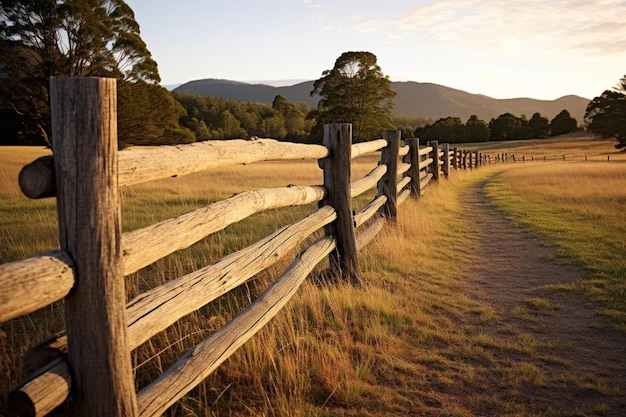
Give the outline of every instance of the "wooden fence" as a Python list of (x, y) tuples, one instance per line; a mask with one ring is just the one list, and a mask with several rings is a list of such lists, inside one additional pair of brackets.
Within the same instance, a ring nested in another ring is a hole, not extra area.
[[(10, 407), (20, 416), (43, 416), (72, 396), (77, 415), (104, 416), (158, 416), (200, 382), (269, 321), (281, 309), (319, 262), (329, 256), (331, 271), (336, 277), (358, 283), (358, 251), (375, 237), (387, 221), (395, 222), (398, 206), (410, 195), (418, 198), (429, 184), (449, 175), (451, 169), (477, 167), (486, 160), (477, 153), (461, 151), (433, 141), (423, 148), (415, 138), (406, 139), (401, 147), (400, 131), (385, 131), (382, 139), (352, 145), (351, 124), (325, 125), (323, 145), (292, 144), (269, 139), (216, 141), (117, 151), (116, 80), (97, 78), (60, 78), (51, 80), (51, 101), (54, 156), (41, 158), (21, 170), (20, 184), (25, 194), (34, 198), (57, 196), (60, 248), (24, 260), (0, 265), (0, 322), (27, 314), (64, 298), (66, 308), (66, 333), (43, 344), (65, 354), (36, 363), (35, 370), (9, 396)], [(323, 185), (250, 190), (163, 222), (122, 234), (118, 187), (230, 165), (257, 161), (290, 159), (316, 159), (323, 170)], [(172, 367), (139, 392), (135, 392), (130, 352), (173, 323), (242, 284), (297, 247), (314, 232), (323, 228), (324, 236), (305, 249), (256, 301), (237, 317), (182, 356)], [(274, 208), (317, 203), (319, 208), (304, 218), (278, 230), (250, 246), (228, 255), (215, 263), (151, 289), (127, 303), (123, 277), (255, 213)], [(381, 150), (381, 162), (361, 179), (350, 182), (351, 159)], [(376, 197), (358, 213), (353, 213), (352, 198), (376, 188)]]

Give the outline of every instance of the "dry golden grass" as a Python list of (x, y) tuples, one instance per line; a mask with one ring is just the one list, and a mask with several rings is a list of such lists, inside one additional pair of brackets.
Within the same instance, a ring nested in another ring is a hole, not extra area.
[[(558, 346), (548, 346), (521, 329), (502, 326), (502, 316), (491, 306), (474, 300), (468, 292), (465, 265), (481, 260), (474, 258), (470, 231), (477, 227), (464, 216), (459, 197), (465, 189), (494, 170), (503, 168), (501, 189), (494, 189), (496, 198), (525, 183), (524, 175), (532, 177), (530, 165), (510, 165), (471, 172), (452, 172), (450, 180), (429, 188), (419, 201), (408, 200), (400, 209), (398, 224), (386, 227), (378, 238), (361, 253), (363, 287), (329, 283), (314, 275), (306, 282), (286, 309), (203, 383), (167, 412), (173, 416), (386, 416), (409, 415), (468, 416), (485, 415), (516, 416), (558, 416), (561, 409), (538, 409), (525, 396), (530, 389), (555, 392), (573, 387), (615, 394), (597, 375), (582, 376), (568, 373), (572, 364), (559, 361)], [(266, 163), (235, 167), (132, 187), (123, 191), (124, 228), (130, 230), (251, 188), (321, 183), (321, 172), (313, 161), (282, 163)], [(183, 351), (220, 327), (250, 303), (286, 265), (286, 260), (232, 293), (180, 321), (137, 349), (133, 355), (138, 387), (143, 386), (173, 363)], [(129, 295), (169, 280), (245, 245), (315, 208), (306, 207), (272, 211), (234, 226), (127, 278)], [(33, 202), (17, 195), (1, 196), (0, 207), (11, 219), (0, 224), (1, 245), (11, 248), (0, 256), (1, 263), (54, 247), (55, 233), (45, 232), (38, 239), (49, 247), (31, 247), (38, 230), (55, 230), (54, 202)], [(1, 396), (3, 404), (8, 390), (19, 380), (23, 351), (50, 333), (63, 327), (61, 306), (57, 304), (38, 312), (0, 325), (0, 377), (3, 381)], [(548, 200), (551, 186), (531, 183), (520, 194), (534, 195), (533, 186)], [(564, 369), (559, 379), (546, 373), (540, 364), (558, 362)], [(528, 299), (527, 309), (558, 309), (545, 299)], [(357, 177), (372, 169), (376, 158), (370, 158), (356, 167)], [(575, 192), (561, 191), (559, 200), (577, 207)], [(26, 234), (23, 229), (37, 211), (41, 220)], [(578, 185), (590, 196), (595, 196), (593, 180)], [(18, 164), (2, 173), (2, 179), (14, 178)], [(544, 165), (555, 174), (570, 164)], [(4, 160), (15, 158), (0, 150), (0, 167), (5, 167)], [(589, 164), (601, 172), (612, 164)], [(599, 413), (609, 408), (598, 403), (593, 408)], [(500, 328), (497, 334), (486, 330)]]
[(533, 161), (543, 161), (544, 157), (548, 161), (563, 161), (563, 156), (567, 162), (596, 161), (626, 161), (626, 152), (620, 151), (615, 148), (617, 140), (598, 138), (587, 132), (580, 132), (553, 138), (499, 142), (473, 143), (457, 145), (460, 149), (476, 150), (491, 155), (507, 153), (510, 159), (514, 155), (517, 161), (521, 161), (523, 156), (527, 162)]

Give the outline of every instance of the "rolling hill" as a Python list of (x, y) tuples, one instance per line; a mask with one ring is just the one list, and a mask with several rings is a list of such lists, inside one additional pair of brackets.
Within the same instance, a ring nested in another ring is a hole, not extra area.
[[(536, 111), (550, 120), (565, 108), (574, 116), (580, 125), (583, 121), (585, 109), (590, 100), (579, 96), (569, 95), (553, 100), (539, 100), (530, 98), (496, 99), (483, 95), (471, 93), (437, 84), (409, 81), (407, 82), (392, 82), (392, 88), (397, 92), (394, 109), (394, 114), (415, 117), (431, 117), (435, 119), (450, 116), (459, 116), (464, 122), (473, 114), (486, 121), (508, 112), (517, 116), (526, 115), (529, 119)], [(272, 103), (276, 95), (283, 95), (288, 101), (305, 102), (315, 106), (319, 100), (318, 96), (310, 97), (314, 81), (307, 81), (290, 86), (278, 87), (262, 84), (251, 84), (227, 80), (214, 79), (193, 80), (177, 87), (174, 91), (248, 102)]]

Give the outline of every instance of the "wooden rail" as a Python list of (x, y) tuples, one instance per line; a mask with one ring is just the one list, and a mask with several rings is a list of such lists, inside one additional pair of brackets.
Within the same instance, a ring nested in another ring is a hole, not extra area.
[[(9, 396), (10, 405), (19, 416), (43, 416), (72, 396), (77, 415), (99, 416), (153, 416), (161, 414), (205, 378), (261, 328), (286, 304), (304, 280), (326, 256), (334, 276), (357, 284), (359, 280), (358, 252), (390, 221), (395, 222), (398, 208), (409, 196), (419, 197), (431, 183), (449, 175), (450, 167), (467, 166), (468, 154), (433, 141), (421, 148), (416, 138), (406, 139), (403, 147), (399, 131), (385, 131), (379, 140), (352, 145), (351, 124), (325, 125), (324, 145), (308, 145), (279, 142), (272, 139), (213, 141), (184, 145), (116, 150), (115, 80), (96, 78), (57, 78), (50, 84), (55, 156), (42, 158), (24, 167), (19, 180), (25, 194), (34, 198), (57, 196), (61, 248), (20, 261), (0, 265), (0, 321), (10, 320), (65, 298), (67, 333), (54, 338), (56, 357), (40, 361), (31, 374)], [(284, 159), (309, 159), (317, 162), (324, 171), (324, 184), (251, 190), (167, 220), (122, 234), (117, 187), (229, 165)], [(139, 392), (135, 392), (129, 352), (169, 326), (245, 282), (301, 246), (306, 239), (323, 228), (323, 236), (299, 254), (283, 274), (241, 314), (182, 356), (176, 364)], [(123, 277), (251, 215), (270, 209), (314, 203), (320, 206), (305, 217), (212, 264), (169, 281), (126, 302)], [(367, 175), (351, 182), (351, 159), (381, 150), (381, 160)], [(352, 199), (370, 190), (376, 190), (373, 200), (358, 212), (352, 212)]]

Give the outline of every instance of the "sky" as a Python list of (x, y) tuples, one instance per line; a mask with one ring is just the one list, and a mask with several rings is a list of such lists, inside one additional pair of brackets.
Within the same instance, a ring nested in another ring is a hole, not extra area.
[(590, 99), (615, 86), (626, 73), (626, 0), (262, 0), (127, 0), (140, 26), (142, 38), (158, 64), (163, 86), (206, 78), (217, 78), (248, 82), (279, 81), (287, 85), (320, 78), (324, 70), (332, 69), (337, 58), (346, 51), (368, 51), (376, 55), (383, 73), (393, 81), (429, 82), (496, 98), (526, 97), (549, 100), (572, 94)]

